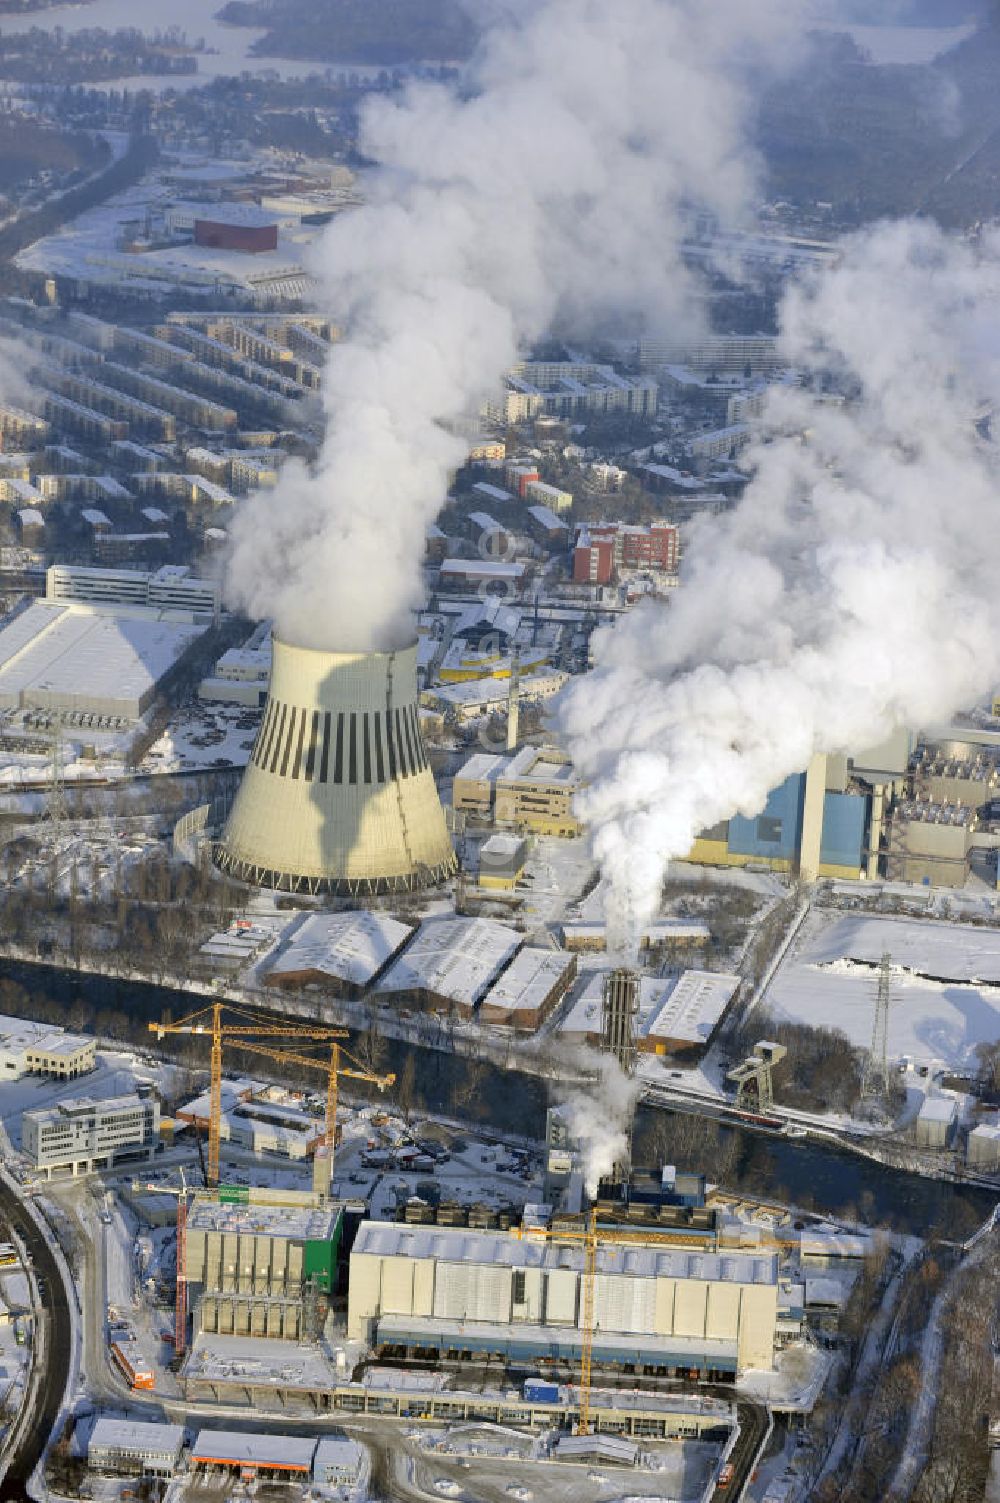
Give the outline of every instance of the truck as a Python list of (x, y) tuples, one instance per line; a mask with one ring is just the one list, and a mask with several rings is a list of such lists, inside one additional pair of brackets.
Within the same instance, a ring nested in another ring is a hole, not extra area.
[(523, 1387), (523, 1398), (525, 1402), (544, 1404), (557, 1404), (560, 1399), (559, 1384), (539, 1378), (529, 1378), (524, 1380)]

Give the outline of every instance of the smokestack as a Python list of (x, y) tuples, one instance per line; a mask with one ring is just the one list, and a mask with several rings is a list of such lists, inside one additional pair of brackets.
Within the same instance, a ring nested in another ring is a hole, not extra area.
[(508, 701), (507, 731), (506, 748), (509, 753), (516, 753), (519, 737), (519, 703), (520, 681), (520, 664), (518, 651), (514, 648), (511, 670)]
[(297, 647), (275, 636), (268, 697), (260, 730), (216, 855), (218, 867), (240, 880), (282, 891), (355, 897), (414, 890), (441, 882), (455, 870), (456, 860), (421, 736), (417, 704), (415, 644), (390, 652), (340, 653)]

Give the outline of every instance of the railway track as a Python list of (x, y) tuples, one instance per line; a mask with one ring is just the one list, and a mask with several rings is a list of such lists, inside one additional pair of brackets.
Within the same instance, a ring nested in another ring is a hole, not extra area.
[(72, 1345), (72, 1318), (58, 1263), (45, 1237), (18, 1197), (0, 1180), (0, 1221), (14, 1231), (27, 1251), (32, 1263), (48, 1325), (44, 1372), (34, 1395), (34, 1412), (22, 1426), (13, 1451), (7, 1459), (6, 1471), (0, 1484), (0, 1503), (28, 1503), (27, 1483), (42, 1456), (59, 1414), (71, 1365)]

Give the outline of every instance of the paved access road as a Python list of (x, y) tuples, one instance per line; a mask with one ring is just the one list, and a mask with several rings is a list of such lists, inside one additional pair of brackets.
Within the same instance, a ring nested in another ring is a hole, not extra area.
[(18, 1442), (0, 1487), (0, 1503), (27, 1503), (29, 1496), (25, 1486), (41, 1456), (58, 1416), (70, 1371), (72, 1350), (72, 1320), (66, 1291), (56, 1259), (45, 1237), (18, 1197), (0, 1179), (0, 1223), (11, 1226), (27, 1250), (32, 1261), (42, 1303), (48, 1318), (48, 1338), (46, 1346), (46, 1368), (37, 1391), (35, 1413), (22, 1428)]

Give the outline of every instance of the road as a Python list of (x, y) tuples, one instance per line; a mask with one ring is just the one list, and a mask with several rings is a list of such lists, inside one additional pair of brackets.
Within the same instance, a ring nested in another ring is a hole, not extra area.
[(58, 1262), (44, 1235), (17, 1195), (0, 1180), (0, 1222), (11, 1226), (26, 1249), (32, 1262), (48, 1327), (45, 1370), (37, 1394), (36, 1410), (30, 1422), (24, 1425), (0, 1487), (0, 1503), (29, 1499), (26, 1485), (40, 1459), (57, 1420), (71, 1368), (73, 1332), (68, 1292), (64, 1286)]

